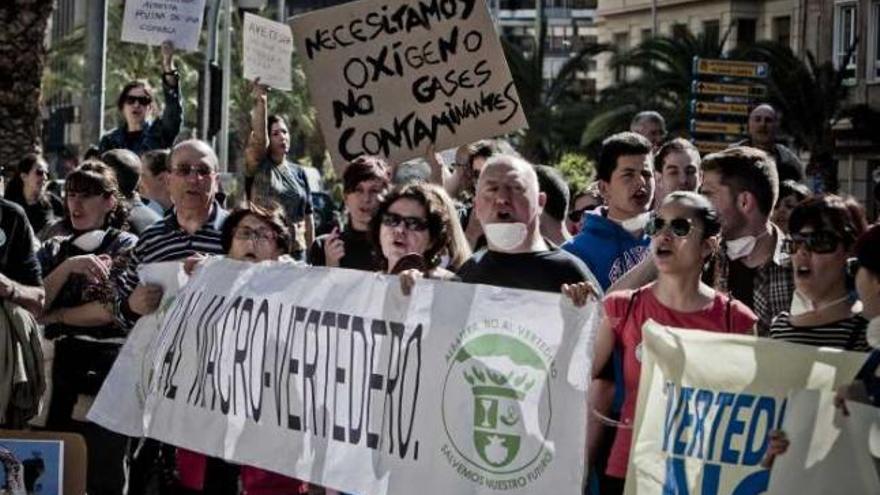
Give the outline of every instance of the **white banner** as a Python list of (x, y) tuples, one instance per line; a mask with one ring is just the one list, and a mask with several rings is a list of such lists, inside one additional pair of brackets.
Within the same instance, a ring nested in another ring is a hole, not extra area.
[(145, 386), (149, 381), (151, 364), (155, 349), (157, 331), (176, 295), (188, 279), (181, 262), (163, 262), (141, 266), (138, 272), (141, 282), (162, 286), (163, 292), (162, 303), (157, 311), (141, 318), (130, 332), (87, 415), (87, 419), (115, 432), (132, 437), (143, 437), (143, 409), (146, 396)]
[(830, 391), (805, 390), (791, 395), (789, 402), (789, 410), (783, 423), (783, 429), (789, 438), (790, 446), (786, 453), (777, 457), (771, 472), (768, 495), (825, 495), (834, 493), (845, 494), (880, 494), (880, 477), (877, 472), (880, 465), (880, 408), (854, 402), (847, 401), (848, 416), (844, 416), (840, 410), (833, 405), (834, 393)]
[(594, 333), (600, 315), (597, 302), (579, 309), (557, 294), (434, 281), (419, 281), (411, 297), (401, 295), (398, 278), (350, 270), (302, 267), (281, 263), (250, 264), (214, 259), (199, 270), (169, 308), (158, 334), (144, 418), (146, 435), (191, 450), (274, 471), (322, 485), (360, 494), (433, 493), (579, 493), (584, 473), (586, 393)]
[(286, 24), (272, 21), (249, 13), (245, 13), (243, 27), (243, 66), (244, 78), (252, 81), (259, 77), (261, 84), (288, 91), (292, 89), (291, 76), (291, 59), (293, 51), (293, 39), (290, 27)]
[(172, 41), (177, 49), (192, 51), (197, 51), (205, 7), (205, 0), (126, 0), (123, 20), (122, 35), (122, 41), (157, 46), (168, 40)]
[(643, 361), (631, 455), (625, 490), (626, 494), (757, 495), (766, 492), (770, 473), (760, 466), (766, 452), (768, 431), (780, 428), (788, 409), (787, 396), (789, 392), (804, 389), (833, 390), (837, 385), (849, 382), (865, 361), (866, 354), (805, 346), (756, 337), (721, 334), (694, 330), (673, 329), (648, 322), (643, 329)]

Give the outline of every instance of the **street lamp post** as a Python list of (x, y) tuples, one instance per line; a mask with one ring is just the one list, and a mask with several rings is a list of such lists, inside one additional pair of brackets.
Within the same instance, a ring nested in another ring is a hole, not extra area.
[(86, 146), (97, 144), (103, 131), (103, 121), (106, 55), (107, 38), (106, 34), (107, 6), (106, 0), (93, 0), (86, 3), (86, 54), (86, 72), (87, 76), (86, 99), (83, 103), (81, 134), (82, 144)]

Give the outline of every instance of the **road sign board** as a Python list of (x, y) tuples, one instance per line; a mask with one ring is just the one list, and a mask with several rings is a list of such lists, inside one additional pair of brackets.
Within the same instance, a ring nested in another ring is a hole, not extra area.
[(723, 141), (717, 141), (695, 140), (693, 143), (698, 150), (703, 154), (712, 153), (724, 150), (728, 148), (732, 143)]
[(696, 94), (709, 95), (714, 95), (733, 96), (749, 98), (761, 98), (766, 97), (767, 91), (766, 86), (760, 85), (730, 84), (703, 82), (704, 81), (692, 81), (692, 92)]
[(760, 78), (767, 78), (769, 71), (768, 63), (731, 60), (710, 59), (694, 57), (694, 64), (693, 73), (701, 75), (711, 75), (735, 77)]
[(750, 110), (749, 105), (745, 104), (708, 102), (692, 100), (691, 103), (691, 107), (692, 113), (697, 114), (731, 115), (742, 116), (748, 116)]
[(724, 122), (704, 121), (693, 119), (690, 124), (691, 132), (695, 133), (716, 134), (721, 134), (742, 135), (746, 133), (746, 124), (737, 122)]

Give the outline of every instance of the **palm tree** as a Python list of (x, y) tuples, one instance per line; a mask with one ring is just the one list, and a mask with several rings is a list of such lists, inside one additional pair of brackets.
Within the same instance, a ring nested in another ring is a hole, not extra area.
[(38, 151), (40, 147), (41, 125), (40, 118), (41, 78), (47, 55), (46, 39), (48, 20), (54, 8), (54, 0), (7, 0), (0, 5), (0, 90), (0, 167), (11, 169), (24, 154)]
[(602, 91), (599, 98), (598, 108), (583, 133), (582, 144), (588, 147), (593, 147), (610, 134), (627, 129), (632, 118), (639, 110), (657, 110), (666, 118), (668, 130), (674, 133), (684, 131), (687, 127), (688, 113), (694, 57), (718, 58), (723, 52), (723, 48), (730, 30), (720, 40), (714, 40), (701, 35), (695, 36), (688, 32), (681, 38), (656, 37), (645, 40), (631, 50), (619, 52), (612, 56), (611, 62), (612, 68), (625, 74), (634, 74), (633, 78), (622, 81)]
[[(581, 47), (564, 63), (555, 77), (547, 85), (543, 77), (545, 54), (544, 49), (532, 49), (528, 55), (521, 48), (502, 37), (502, 45), (529, 126), (521, 136), (519, 150), (526, 158), (538, 163), (555, 163), (564, 152), (577, 149), (582, 131), (592, 107), (592, 101), (584, 101), (582, 97), (583, 89), (579, 87), (578, 73), (587, 71), (591, 58), (607, 49), (604, 45), (592, 44)], [(538, 29), (534, 46), (543, 47), (546, 30)]]

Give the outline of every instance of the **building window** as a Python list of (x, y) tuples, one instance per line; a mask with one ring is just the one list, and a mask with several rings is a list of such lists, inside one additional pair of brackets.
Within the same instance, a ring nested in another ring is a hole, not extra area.
[(707, 20), (702, 23), (702, 29), (703, 35), (709, 47), (710, 46), (717, 46), (720, 42), (720, 21), (716, 20)]
[(875, 81), (880, 80), (880, 1), (874, 1), (871, 6), (871, 15), (869, 25), (869, 32), (868, 55), (869, 67), (868, 78)]
[(754, 44), (756, 40), (756, 19), (742, 18), (737, 19), (737, 45), (740, 47), (748, 46)]
[(672, 38), (676, 40), (682, 40), (688, 37), (688, 28), (687, 24), (681, 23), (676, 23), (672, 25), (671, 32)]
[[(629, 32), (621, 32), (613, 34), (613, 44), (618, 53), (623, 53), (629, 49)], [(614, 82), (619, 83), (625, 81), (626, 77), (626, 72), (625, 67), (619, 66), (614, 68)]]
[(791, 16), (784, 16), (780, 17), (773, 17), (772, 26), (773, 31), (772, 35), (774, 40), (782, 46), (790, 47), (791, 43)]
[(640, 37), (642, 43), (652, 38), (652, 28), (642, 28), (640, 33), (641, 39)]
[(833, 45), (835, 66), (840, 70), (844, 71), (846, 80), (854, 81), (856, 72), (856, 65), (854, 53), (847, 60), (847, 56), (856, 41), (857, 25), (857, 6), (855, 2), (848, 2), (835, 4), (834, 27), (834, 41)]

